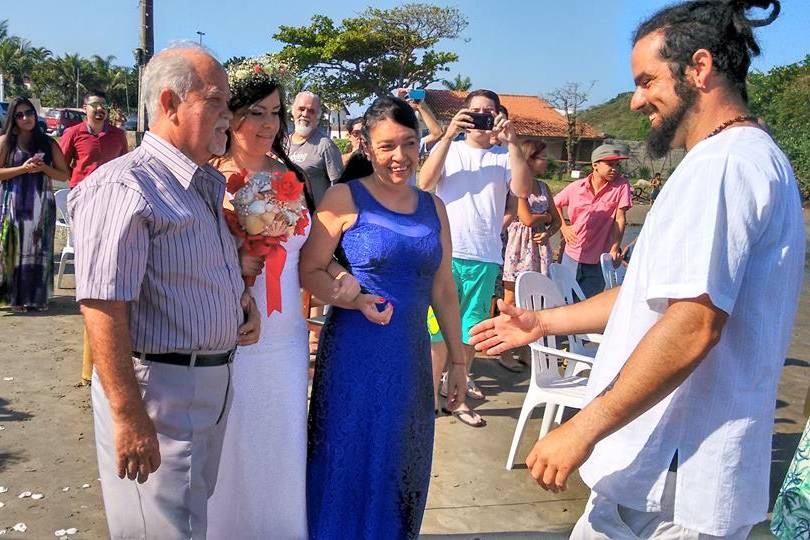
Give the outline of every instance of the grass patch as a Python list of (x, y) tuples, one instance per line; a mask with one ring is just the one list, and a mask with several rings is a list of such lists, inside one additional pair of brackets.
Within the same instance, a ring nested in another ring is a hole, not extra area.
[(570, 183), (570, 182), (566, 180), (548, 179), (542, 179), (548, 186), (551, 192), (556, 195), (558, 193)]

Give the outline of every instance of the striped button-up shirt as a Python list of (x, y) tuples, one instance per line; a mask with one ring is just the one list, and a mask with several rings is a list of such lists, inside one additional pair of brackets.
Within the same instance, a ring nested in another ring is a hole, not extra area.
[(70, 192), (69, 202), (76, 252), (76, 300), (91, 299), (129, 302), (132, 345), (135, 351), (150, 353), (202, 350), (227, 350), (236, 346), (238, 327), (244, 319), (239, 297), (244, 289), (235, 242), (227, 227), (222, 212), (225, 184), (223, 176), (210, 165), (200, 167), (166, 141), (148, 132), (138, 149), (99, 168)]

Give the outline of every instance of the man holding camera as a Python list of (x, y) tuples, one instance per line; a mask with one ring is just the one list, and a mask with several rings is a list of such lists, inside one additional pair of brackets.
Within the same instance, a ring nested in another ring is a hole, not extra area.
[[(503, 225), (506, 202), (510, 190), (517, 196), (526, 197), (531, 191), (532, 175), (522, 154), (514, 128), (504, 115), (498, 113), (501, 107), (498, 95), (490, 90), (475, 90), (466, 97), (463, 108), (454, 116), (442, 138), (436, 143), (419, 174), (419, 187), (424, 190), (435, 189), (435, 193), (445, 203), (451, 228), (453, 251), (453, 272), (459, 294), (462, 329), (468, 371), (475, 354), (474, 348), (469, 345), (469, 329), (489, 317), (491, 301), (499, 268), (502, 263), (502, 241), (500, 235)], [(434, 391), (438, 389), (439, 378), (447, 360), (447, 351), (440, 332), (431, 333), (434, 380)], [(464, 423), (474, 427), (486, 425), (483, 419), (463, 402), (451, 413)], [(483, 399), (483, 394), (473, 381), (468, 379), (467, 397)], [(493, 134), (502, 143), (501, 147), (492, 145)], [(453, 141), (461, 132), (467, 132), (463, 141)]]

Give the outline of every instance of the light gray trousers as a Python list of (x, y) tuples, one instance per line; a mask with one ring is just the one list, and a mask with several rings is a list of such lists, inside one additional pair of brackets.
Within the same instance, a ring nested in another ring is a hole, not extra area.
[(97, 455), (105, 508), (111, 539), (158, 539), (162, 540), (201, 539), (206, 538), (206, 520), (207, 500), (214, 490), (228, 410), (231, 400), (230, 365), (191, 368), (132, 359), (148, 415), (153, 420), (158, 437), (162, 465), (143, 484), (117, 477), (113, 437), (113, 425), (108, 401), (97, 375), (93, 373), (92, 390)]

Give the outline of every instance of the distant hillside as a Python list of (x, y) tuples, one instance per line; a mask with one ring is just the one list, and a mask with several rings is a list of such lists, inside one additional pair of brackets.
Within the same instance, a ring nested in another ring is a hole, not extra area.
[(632, 112), (629, 106), (632, 95), (631, 91), (619, 95), (607, 102), (590, 108), (581, 114), (581, 119), (610, 137), (625, 140), (643, 140), (646, 136), (650, 126), (648, 119), (643, 114)]

